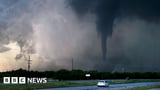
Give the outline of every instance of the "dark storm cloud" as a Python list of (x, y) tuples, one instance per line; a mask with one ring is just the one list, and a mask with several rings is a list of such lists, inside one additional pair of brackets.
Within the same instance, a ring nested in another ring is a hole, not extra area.
[(138, 18), (143, 19), (149, 21), (155, 21), (153, 22), (158, 21), (159, 21), (160, 13), (160, 5), (159, 7), (160, 1), (158, 0), (122, 0), (120, 3), (120, 11), (121, 15), (124, 15), (124, 17), (131, 16), (137, 16)]
[(97, 31), (101, 36), (101, 40), (103, 56), (103, 59), (106, 59), (106, 51), (107, 53), (106, 46), (107, 45), (106, 43), (107, 37), (111, 36), (113, 31), (114, 21), (117, 18), (121, 20), (121, 19), (130, 17), (130, 18), (134, 17), (145, 20), (148, 22), (159, 22), (160, 14), (160, 1), (158, 0), (84, 0), (70, 0), (69, 4), (70, 4), (77, 14), (77, 15), (81, 17), (85, 15), (85, 14), (89, 12), (95, 14), (97, 17)]

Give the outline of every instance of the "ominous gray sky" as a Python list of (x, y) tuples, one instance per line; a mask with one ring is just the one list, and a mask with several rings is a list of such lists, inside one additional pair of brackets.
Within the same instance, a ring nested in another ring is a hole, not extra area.
[(160, 55), (160, 39), (160, 30), (159, 32), (160, 27), (159, 23), (160, 11), (159, 0), (91, 0), (25, 0), (0, 0), (0, 59), (1, 57), (0, 70), (2, 71), (16, 69), (21, 68), (27, 69), (27, 64), (26, 60), (30, 54), (32, 61), (31, 70), (48, 70), (67, 69), (71, 69), (71, 65), (72, 57), (74, 60), (74, 69), (94, 70), (117, 71), (159, 71)]

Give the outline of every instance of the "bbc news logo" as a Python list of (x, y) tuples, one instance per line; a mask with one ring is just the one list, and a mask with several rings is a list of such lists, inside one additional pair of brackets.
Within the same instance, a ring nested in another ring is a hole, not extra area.
[(33, 77), (33, 78), (19, 77), (3, 77), (3, 83), (6, 84), (21, 84), (32, 83), (36, 83), (34, 84), (39, 83), (47, 83), (47, 78), (46, 77), (42, 78), (37, 78)]

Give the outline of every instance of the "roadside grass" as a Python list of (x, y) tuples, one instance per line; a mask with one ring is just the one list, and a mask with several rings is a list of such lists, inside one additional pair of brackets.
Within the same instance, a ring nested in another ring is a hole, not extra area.
[[(126, 90), (147, 90), (155, 88), (160, 88), (160, 85), (154, 85), (152, 86), (145, 86), (132, 88), (125, 89)], [(123, 90), (124, 90), (124, 89), (123, 89)]]
[(129, 80), (113, 80), (112, 82), (112, 80), (108, 82), (111, 84), (119, 84), (130, 83), (134, 83), (147, 82), (160, 82), (160, 79), (133, 79)]
[(0, 85), (0, 90), (30, 90), (44, 88), (56, 88), (65, 87), (69, 87), (84, 86), (89, 86), (96, 85), (96, 82), (75, 82), (61, 81), (57, 81), (48, 83), (40, 84), (22, 84), (24, 85), (20, 84), (10, 84)]
[[(0, 90), (28, 90), (47, 88), (56, 88), (65, 87), (69, 87), (84, 86), (92, 86), (97, 84), (97, 81), (81, 82), (64, 81), (63, 81), (51, 81), (53, 82), (49, 82), (44, 84), (0, 84)], [(109, 80), (109, 84), (116, 84), (129, 83), (144, 82), (156, 82), (160, 81), (160, 79), (156, 80), (158, 79), (134, 79), (132, 80)], [(142, 89), (136, 89), (139, 90), (144, 90)], [(134, 89), (130, 89), (128, 90), (132, 90)]]

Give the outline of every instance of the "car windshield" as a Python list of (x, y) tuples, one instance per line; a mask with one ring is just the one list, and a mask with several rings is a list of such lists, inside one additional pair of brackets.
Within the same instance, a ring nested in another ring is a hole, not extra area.
[(99, 81), (100, 83), (104, 83), (106, 81)]

